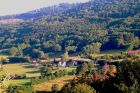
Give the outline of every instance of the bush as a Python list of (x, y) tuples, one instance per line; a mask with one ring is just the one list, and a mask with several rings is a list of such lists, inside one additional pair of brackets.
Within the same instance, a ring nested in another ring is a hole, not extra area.
[(26, 74), (20, 75), (15, 74), (15, 75), (12, 76), (12, 79), (25, 79), (26, 78)]
[[(84, 83), (80, 83), (76, 84), (76, 81), (74, 81), (69, 84), (63, 87), (61, 91), (59, 92), (62, 93), (96, 93), (96, 90), (90, 86)], [(75, 82), (75, 83), (74, 84), (74, 82)]]
[(59, 86), (56, 84), (52, 85), (52, 88), (51, 89), (53, 93), (55, 93), (59, 90)]
[(35, 93), (35, 91), (33, 87), (34, 86), (17, 86), (9, 85), (9, 87), (7, 89), (7, 93)]
[(79, 84), (81, 83), (77, 84), (76, 87), (75, 85), (72, 91), (72, 93), (96, 93), (96, 90), (90, 86), (86, 84)]
[(55, 75), (51, 75), (51, 79), (54, 80), (56, 78)]
[(31, 79), (31, 85), (39, 84), (43, 82), (49, 80), (46, 78), (33, 78), (35, 79)]

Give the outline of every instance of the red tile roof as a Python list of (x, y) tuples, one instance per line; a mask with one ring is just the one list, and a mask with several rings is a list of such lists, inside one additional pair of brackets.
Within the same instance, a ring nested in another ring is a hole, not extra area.
[(129, 53), (127, 54), (140, 54), (140, 50), (131, 50), (127, 52)]

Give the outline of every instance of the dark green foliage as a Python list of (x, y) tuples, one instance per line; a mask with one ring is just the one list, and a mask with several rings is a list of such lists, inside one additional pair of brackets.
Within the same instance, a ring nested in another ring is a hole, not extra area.
[(88, 67), (88, 70), (91, 72), (93, 70), (94, 66), (94, 62), (89, 62), (87, 63)]
[[(87, 55), (93, 54), (94, 53), (98, 53), (103, 50), (118, 49), (122, 49), (127, 51), (134, 49), (140, 49), (140, 16), (139, 12), (140, 8), (140, 0), (93, 0), (86, 3), (74, 5), (66, 5), (64, 9), (61, 8), (57, 13), (56, 10), (52, 13), (49, 12), (55, 7), (49, 9), (44, 15), (38, 18), (32, 16), (33, 20), (27, 20), (29, 21), (24, 20), (24, 22), (19, 24), (6, 24), (4, 25), (0, 24), (0, 50), (8, 51), (7, 55), (8, 54), (15, 56), (16, 55), (22, 57), (10, 57), (10, 62), (29, 62), (29, 58), (25, 58), (22, 56), (29, 56), (36, 59), (45, 57), (45, 53), (55, 52), (60, 52), (69, 51), (64, 54), (63, 59), (65, 62), (69, 58), (68, 53), (74, 53), (74, 52), (78, 53), (82, 51)], [(103, 77), (97, 77), (97, 81), (89, 78), (80, 78), (80, 80), (74, 81), (66, 86), (66, 89), (64, 86), (64, 93), (83, 93), (79, 91), (87, 92), (87, 90), (94, 92), (93, 91), (95, 88), (97, 92), (102, 93), (140, 93), (140, 64), (138, 60), (139, 56), (133, 55), (126, 56), (124, 55), (119, 56), (105, 56), (100, 59), (110, 60), (125, 59), (128, 57), (133, 59), (128, 62), (124, 62), (117, 64), (119, 65), (116, 76), (112, 77), (106, 72), (106, 68), (105, 68), (95, 75), (100, 76), (107, 76), (108, 78), (103, 79)], [(51, 67), (45, 67), (41, 69), (41, 73), (42, 77), (39, 77), (31, 80), (32, 85), (41, 83), (45, 81), (54, 79), (58, 77), (62, 77), (67, 74), (65, 71), (56, 71), (54, 74)], [(96, 73), (92, 72), (92, 70), (95, 67), (90, 63), (85, 63), (77, 68), (77, 74), (85, 76), (85, 75), (89, 76)], [(12, 93), (32, 93), (33, 90), (32, 87), (25, 87), (27, 86), (21, 87), (9, 86), (8, 92), (12, 91)], [(56, 85), (53, 89), (57, 91)], [(88, 84), (80, 84), (85, 82)], [(75, 71), (72, 72), (75, 74)]]
[(77, 47), (75, 46), (68, 46), (67, 48), (66, 46), (66, 51), (70, 52), (68, 53), (72, 53), (76, 52)]
[(134, 62), (130, 61), (126, 61), (121, 64), (118, 68), (118, 72), (117, 75), (114, 79), (110, 80), (104, 82), (105, 86), (103, 89), (104, 90), (106, 86), (106, 92), (109, 91), (107, 92), (111, 91), (109, 89), (109, 87), (107, 91), (107, 87), (112, 85), (112, 89), (115, 89), (114, 91), (116, 92), (114, 93), (138, 93), (140, 92), (139, 88), (140, 89), (139, 81), (140, 83), (139, 68), (140, 64), (139, 64), (138, 60)]
[(13, 63), (26, 62), (30, 62), (30, 58), (26, 57), (9, 57), (9, 62)]
[(51, 75), (52, 72), (52, 68), (48, 66), (43, 66), (40, 70), (41, 76), (43, 77)]
[(82, 66), (77, 68), (77, 74), (80, 75), (86, 75), (84, 74), (88, 71), (88, 67), (87, 63), (83, 63), (85, 64), (82, 64)]
[(47, 76), (42, 78), (37, 78), (31, 79), (31, 85), (34, 85), (39, 84), (45, 82), (49, 80), (51, 80), (50, 77), (51, 76)]
[(75, 75), (76, 74), (76, 70), (72, 70), (72, 75)]
[[(0, 45), (1, 43), (0, 49), (2, 50), (7, 49), (11, 49), (11, 53), (9, 54), (15, 55), (15, 53), (19, 56), (24, 56), (24, 55), (33, 57), (34, 58), (40, 58), (45, 57), (43, 53), (56, 52), (62, 52), (67, 50), (69, 53), (80, 52), (84, 50), (87, 54), (95, 53), (99, 53), (101, 48), (101, 50), (120, 49), (124, 49), (128, 50), (128, 47), (130, 43), (134, 46), (130, 48), (129, 49), (135, 48), (134, 49), (140, 48), (139, 47), (140, 43), (139, 36), (140, 38), (139, 11), (139, 0), (93, 0), (95, 1), (90, 1), (86, 3), (74, 5), (65, 5), (64, 3), (65, 9), (61, 9), (64, 11), (59, 11), (55, 14), (45, 13), (45, 15), (38, 18), (32, 19), (34, 20), (24, 21), (23, 23), (19, 24), (12, 24), (0, 25)], [(17, 53), (12, 51), (15, 50), (13, 47), (17, 47), (18, 51)], [(99, 42), (98, 46), (96, 46), (97, 41), (98, 42)], [(32, 51), (33, 49), (37, 49), (37, 51)], [(51, 11), (51, 8), (48, 9)]]
[(56, 79), (56, 76), (52, 74), (51, 77), (52, 80)]
[(33, 49), (30, 55), (32, 58), (44, 58), (45, 56), (44, 52), (36, 49)]
[(81, 84), (79, 83), (77, 84), (69, 84), (65, 87), (63, 88), (61, 92), (64, 93), (96, 93), (96, 90), (90, 86), (86, 84), (82, 83)]
[[(62, 88), (61, 92), (66, 93), (74, 93), (70, 91), (73, 91), (74, 89), (73, 87), (79, 83), (86, 83), (90, 86), (96, 90), (96, 92), (103, 93), (112, 93), (113, 90), (113, 93), (139, 93), (140, 91), (140, 65), (139, 58), (136, 59), (129, 60), (125, 60), (123, 61), (115, 68), (114, 69), (114, 65), (104, 65), (102, 68), (102, 70), (98, 70), (99, 68), (94, 70), (86, 79), (85, 75), (80, 78), (75, 79), (70, 83), (66, 85)], [(117, 73), (113, 75), (114, 72), (117, 67)], [(76, 89), (77, 90), (80, 88)]]
[(52, 71), (51, 67), (46, 66), (46, 67), (41, 68), (40, 72), (41, 70), (41, 77), (36, 78), (32, 79), (31, 80), (31, 85), (39, 84), (43, 82), (50, 81), (48, 80), (53, 80), (60, 77), (64, 77), (64, 76), (69, 74), (65, 71), (67, 70), (61, 70), (57, 71), (54, 73), (52, 73)]
[(52, 47), (52, 52), (58, 52), (62, 50), (61, 46), (58, 44), (53, 46)]
[(33, 87), (34, 86), (17, 86), (9, 85), (8, 89), (7, 87), (7, 92), (10, 93), (35, 93), (35, 91)]
[(60, 77), (60, 75), (59, 71), (57, 71), (53, 74), (57, 77)]
[(20, 75), (15, 74), (15, 76), (11, 79), (26, 79), (26, 77), (27, 79), (26, 74)]
[(85, 54), (89, 54), (100, 53), (101, 43), (93, 43), (90, 45), (88, 45), (84, 47), (84, 52)]
[(53, 84), (51, 88), (52, 92), (53, 93), (57, 93), (58, 89), (59, 91), (59, 86), (56, 84), (54, 84), (54, 86)]
[[(73, 74), (82, 75), (87, 75), (91, 74), (93, 69), (94, 69), (94, 62), (89, 62), (87, 63), (83, 63), (81, 66), (77, 67), (76, 71), (73, 72)], [(76, 72), (76, 73), (75, 74), (75, 72)]]

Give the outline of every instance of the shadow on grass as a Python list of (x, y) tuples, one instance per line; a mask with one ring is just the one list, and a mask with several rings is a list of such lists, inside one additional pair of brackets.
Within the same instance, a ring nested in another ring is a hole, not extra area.
[(29, 74), (39, 73), (39, 71), (28, 71), (30, 72), (25, 72)]
[(25, 85), (26, 86), (31, 85), (31, 82), (28, 82), (20, 85)]
[(52, 93), (52, 92), (40, 91), (36, 91), (36, 93)]
[(35, 68), (35, 66), (27, 65), (29, 66), (22, 66), (25, 68)]

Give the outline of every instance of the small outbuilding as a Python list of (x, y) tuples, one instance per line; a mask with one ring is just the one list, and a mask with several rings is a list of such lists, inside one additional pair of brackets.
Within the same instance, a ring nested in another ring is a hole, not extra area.
[(77, 66), (77, 61), (73, 60), (69, 60), (66, 65), (69, 67), (76, 66)]

